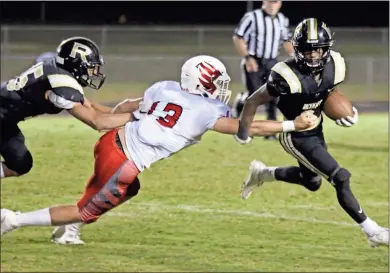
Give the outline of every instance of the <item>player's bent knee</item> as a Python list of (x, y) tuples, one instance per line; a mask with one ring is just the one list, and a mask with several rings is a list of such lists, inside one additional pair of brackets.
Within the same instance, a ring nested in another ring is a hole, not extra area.
[(80, 216), (81, 219), (84, 224), (90, 224), (95, 222), (99, 219), (101, 215), (97, 215), (93, 214), (85, 209), (85, 207), (79, 210)]
[(350, 181), (351, 174), (348, 170), (344, 168), (340, 168), (337, 172), (333, 177), (332, 181), (335, 187), (338, 188), (345, 186), (343, 185), (347, 186), (348, 183), (349, 185), (349, 179)]
[(30, 152), (25, 152), (22, 156), (11, 159), (6, 161), (5, 164), (9, 169), (15, 172), (19, 175), (23, 175), (26, 174), (32, 169), (33, 165), (33, 160), (32, 156)]
[(321, 185), (321, 176), (316, 176), (309, 179), (305, 179), (304, 184), (305, 187), (309, 190), (314, 192), (320, 189)]
[(126, 191), (126, 192), (125, 196), (129, 197), (133, 197), (137, 195), (140, 189), (140, 182), (138, 178), (135, 178), (135, 179), (128, 187)]

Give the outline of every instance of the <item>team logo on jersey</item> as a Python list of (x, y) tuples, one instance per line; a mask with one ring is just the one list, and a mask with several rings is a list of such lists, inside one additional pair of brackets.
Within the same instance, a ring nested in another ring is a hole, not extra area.
[(206, 62), (202, 62), (197, 65), (198, 70), (199, 68), (200, 74), (199, 81), (203, 86), (206, 90), (212, 94), (217, 88), (217, 87), (214, 83), (214, 82), (218, 77), (222, 75), (220, 71), (218, 70), (212, 65)]
[(306, 104), (305, 103), (302, 109), (305, 110), (315, 109), (318, 108), (323, 100), (321, 100), (314, 103), (310, 103)]

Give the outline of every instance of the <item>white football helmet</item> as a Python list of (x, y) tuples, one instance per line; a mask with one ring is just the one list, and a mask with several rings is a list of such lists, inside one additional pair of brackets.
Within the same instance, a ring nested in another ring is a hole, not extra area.
[(207, 98), (218, 99), (227, 104), (231, 95), (231, 91), (227, 89), (231, 79), (227, 73), (226, 68), (222, 62), (216, 58), (205, 55), (201, 55), (188, 59), (181, 68), (181, 88), (185, 91), (195, 94), (199, 94)]

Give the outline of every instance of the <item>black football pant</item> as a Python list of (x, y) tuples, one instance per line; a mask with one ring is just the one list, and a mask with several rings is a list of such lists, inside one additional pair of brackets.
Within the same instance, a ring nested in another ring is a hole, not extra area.
[(19, 128), (16, 123), (7, 123), (0, 120), (0, 154), (4, 160), (4, 164), (11, 170), (16, 172), (21, 175), (28, 173), (31, 169), (33, 165), (33, 159), (31, 154), (27, 148), (25, 144), (25, 139), (23, 134)]
[(338, 163), (327, 150), (327, 146), (323, 134), (319, 133), (315, 135), (304, 136), (294, 133), (280, 133), (279, 140), (284, 150), (298, 160), (299, 167), (294, 166), (277, 168), (275, 171), (275, 179), (301, 185), (312, 191), (318, 190), (321, 185), (321, 177), (323, 177), (331, 183), (335, 187), (339, 203), (344, 210), (358, 223), (362, 222), (367, 218), (358, 202), (352, 193), (350, 187), (350, 179), (351, 175), (349, 171), (339, 165)]

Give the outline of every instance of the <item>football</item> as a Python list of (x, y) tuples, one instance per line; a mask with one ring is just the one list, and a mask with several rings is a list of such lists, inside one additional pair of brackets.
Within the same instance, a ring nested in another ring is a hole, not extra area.
[(324, 104), (323, 111), (327, 117), (333, 120), (336, 120), (344, 117), (351, 116), (351, 118), (354, 114), (352, 109), (353, 107), (351, 101), (346, 97), (339, 91), (334, 91), (329, 93), (329, 95)]

